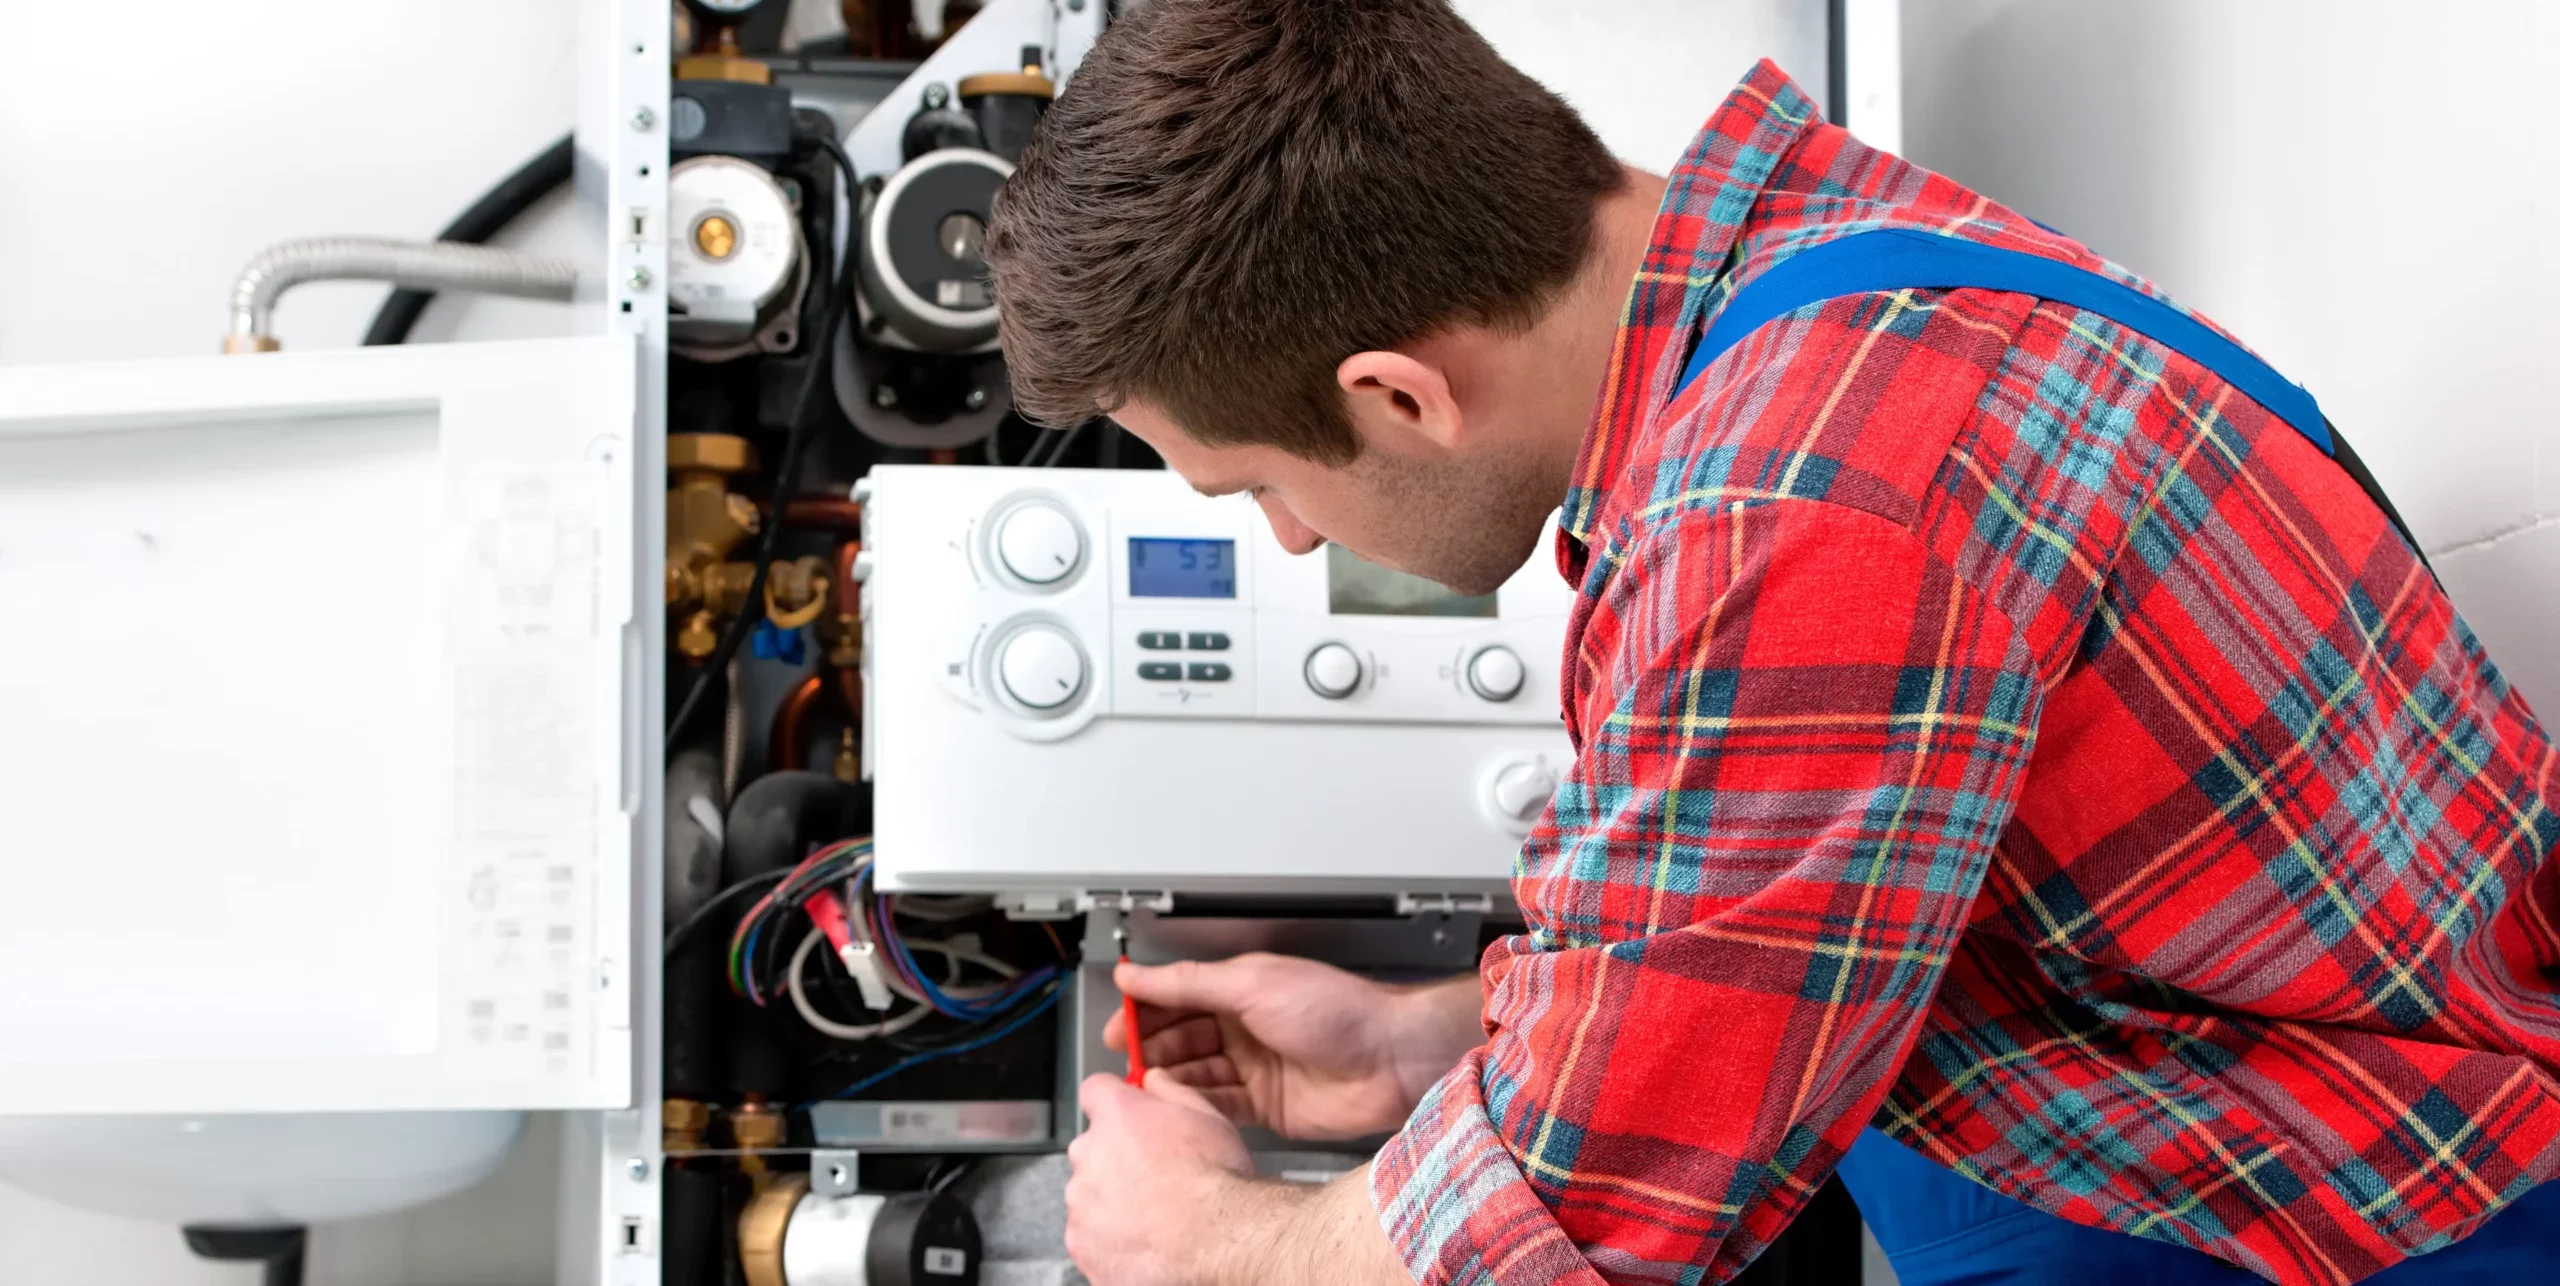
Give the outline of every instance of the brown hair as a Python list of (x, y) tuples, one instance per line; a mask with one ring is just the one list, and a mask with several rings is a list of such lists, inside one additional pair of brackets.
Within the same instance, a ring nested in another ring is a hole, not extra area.
[(988, 243), (1016, 404), (1034, 420), (1068, 424), (1138, 397), (1157, 405), (1202, 443), (1265, 443), (1324, 463), (1345, 464), (1358, 453), (1334, 370), (1351, 353), (1399, 347), (1456, 323), (1525, 328), (1575, 275), (1588, 252), (1597, 202), (1623, 182), (1623, 171), (1571, 107), (1506, 62), (1442, 0), (1152, 0), (1105, 31), (1041, 126), (994, 208)]

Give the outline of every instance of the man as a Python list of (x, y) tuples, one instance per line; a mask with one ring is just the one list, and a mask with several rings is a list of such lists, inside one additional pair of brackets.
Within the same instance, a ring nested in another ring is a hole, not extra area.
[[(2560, 884), (2553, 745), (2465, 628), (2414, 550), (2324, 447), (2185, 353), (2092, 312), (2006, 289), (1902, 289), (1846, 295), (1786, 312), (1684, 379), (1703, 328), (1794, 255), (1885, 227), (2127, 276), (2061, 235), (1825, 125), (1806, 94), (1766, 64), (1735, 89), (1667, 179), (1618, 167), (1569, 109), (1504, 63), (1438, 0), (1156, 0), (1110, 30), (1051, 113), (998, 206), (989, 239), (1017, 399), (1053, 423), (1108, 412), (1204, 492), (1250, 494), (1292, 552), (1331, 541), (1470, 593), (1493, 589), (1527, 559), (1560, 501), (1559, 569), (1580, 593), (1567, 638), (1564, 716), (1580, 759), (1521, 856), (1515, 891), (1529, 931), (1488, 951), (1480, 983), (1391, 990), (1300, 960), (1124, 970), (1152, 1071), (1143, 1090), (1091, 1081), (1069, 1195), (1069, 1248), (1099, 1286), (1184, 1282), (1690, 1282), (1731, 1278), (1839, 1168), (1907, 1280), (2358, 1280), (2379, 1273), (2550, 1271), (2560, 1217)], [(1367, 1172), (1316, 1191), (1255, 1182), (1232, 1121), (1336, 1139), (1399, 1129)]]

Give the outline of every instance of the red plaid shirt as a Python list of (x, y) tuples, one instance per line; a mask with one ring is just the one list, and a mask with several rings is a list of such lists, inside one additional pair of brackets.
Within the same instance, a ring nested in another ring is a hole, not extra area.
[(1918, 229), (2056, 256), (2150, 287), (1976, 193), (1857, 142), (1765, 63), (1717, 112), (1672, 178), (1564, 513), (1563, 569), (1581, 593), (1568, 635), (1566, 717), (1581, 757), (1522, 856), (1515, 887), (1530, 928), (1485, 957), (1487, 1043), (1437, 1087), (1379, 1159), (1372, 1182), (1386, 1225), (1423, 1283), (1723, 1281), (1772, 1241), (1867, 1124), (2002, 1192), (2082, 1223), (2194, 1246), (2283, 1282), (2346, 1282), (2450, 1242), (2560, 1168), (2560, 889), (2553, 746), (2408, 547), (2332, 460), (2204, 369), (2102, 319), (2012, 293), (1910, 291), (1829, 301), (1766, 327), (1677, 394), (1700, 323), (1761, 270), (1810, 244), (1881, 226)]

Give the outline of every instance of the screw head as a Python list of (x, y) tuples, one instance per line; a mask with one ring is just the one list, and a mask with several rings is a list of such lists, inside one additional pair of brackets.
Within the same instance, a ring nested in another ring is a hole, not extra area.
[(630, 118), (631, 127), (636, 131), (647, 131), (653, 128), (656, 122), (654, 112), (647, 105), (635, 109)]
[(625, 279), (627, 287), (636, 291), (648, 289), (653, 279), (646, 267), (635, 266), (630, 270)]
[(941, 109), (949, 103), (950, 93), (948, 87), (937, 82), (926, 85), (921, 93), (924, 107), (928, 109)]
[(964, 403), (966, 408), (973, 411), (981, 409), (986, 405), (989, 397), (983, 388), (973, 387), (965, 394)]
[(1067, 7), (1071, 12), (1082, 13), (1086, 7), (1086, 0), (1067, 0)]
[(650, 1171), (649, 1162), (644, 1158), (634, 1157), (628, 1161), (626, 1169), (631, 1180), (635, 1182), (646, 1182)]
[(884, 409), (897, 405), (898, 398), (895, 388), (886, 382), (875, 385), (872, 391), (872, 401), (875, 406)]

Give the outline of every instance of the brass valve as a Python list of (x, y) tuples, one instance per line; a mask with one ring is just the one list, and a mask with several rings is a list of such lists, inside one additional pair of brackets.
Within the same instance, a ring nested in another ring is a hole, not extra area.
[(669, 435), (668, 462), (671, 478), (667, 501), (666, 599), (670, 610), (688, 613), (671, 640), (679, 655), (698, 661), (716, 651), (720, 620), (743, 607), (753, 568), (750, 563), (730, 561), (730, 556), (760, 530), (761, 518), (752, 500), (729, 489), (731, 478), (755, 467), (752, 444), (737, 436), (705, 433)]

